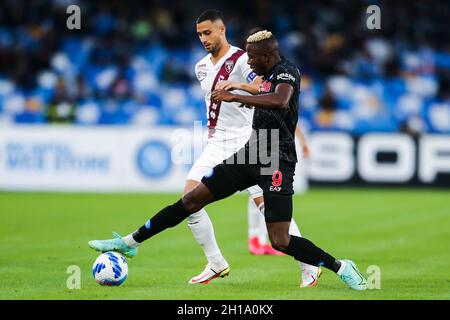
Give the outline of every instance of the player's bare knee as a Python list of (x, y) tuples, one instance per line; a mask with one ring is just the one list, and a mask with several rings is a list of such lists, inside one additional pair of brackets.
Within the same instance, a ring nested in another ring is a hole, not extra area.
[(197, 212), (200, 208), (198, 210), (197, 207), (199, 207), (199, 206), (192, 194), (193, 193), (189, 192), (183, 196), (182, 201), (184, 207), (188, 212), (193, 213)]
[(183, 195), (185, 195), (191, 191), (197, 186), (199, 182), (192, 180), (187, 180), (183, 191)]
[(280, 251), (284, 251), (288, 248), (290, 239), (289, 236), (290, 235), (282, 235), (274, 233), (270, 234), (269, 233), (269, 237), (273, 248)]
[(277, 239), (276, 241), (271, 242), (273, 248), (279, 251), (285, 251), (288, 247), (288, 243)]
[(184, 207), (188, 212), (193, 213), (197, 212), (198, 211), (204, 207), (204, 205), (202, 201), (191, 191), (192, 192), (189, 192), (183, 196), (182, 201)]

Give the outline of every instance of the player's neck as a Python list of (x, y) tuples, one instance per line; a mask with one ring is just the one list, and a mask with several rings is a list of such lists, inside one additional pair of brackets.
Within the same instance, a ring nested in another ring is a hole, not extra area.
[(266, 72), (268, 72), (270, 70), (282, 60), (282, 59), (279, 55), (277, 56), (272, 59), (271, 58), (271, 63), (269, 64)]
[(231, 46), (229, 43), (225, 41), (224, 43), (217, 52), (211, 54), (211, 60), (214, 65), (228, 52)]

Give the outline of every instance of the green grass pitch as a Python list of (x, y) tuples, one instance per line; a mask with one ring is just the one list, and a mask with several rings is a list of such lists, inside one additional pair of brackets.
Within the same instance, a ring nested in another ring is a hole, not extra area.
[[(210, 284), (192, 286), (187, 283), (190, 278), (200, 272), (206, 263), (202, 253), (185, 222), (154, 237), (141, 246), (138, 256), (129, 260), (129, 277), (121, 287), (102, 287), (93, 280), (91, 269), (97, 253), (87, 247), (88, 240), (110, 238), (112, 230), (125, 234), (140, 226), (159, 209), (177, 199), (177, 195), (27, 193), (0, 193), (0, 276), (0, 299), (250, 299), (450, 299), (450, 192), (441, 190), (351, 189), (312, 189), (307, 194), (294, 197), (294, 215), (304, 235), (325, 250), (339, 258), (352, 258), (364, 274), (372, 264), (380, 268), (381, 289), (362, 292), (352, 291), (329, 270), (325, 270), (316, 288), (299, 289), (299, 267), (291, 257), (251, 256), (247, 251), (247, 197), (243, 193), (211, 205), (207, 209), (214, 224), (217, 238), (223, 253), (231, 265), (230, 277), (214, 280)], [(71, 265), (78, 265), (81, 271), (81, 290), (69, 290), (66, 285), (67, 269)]]

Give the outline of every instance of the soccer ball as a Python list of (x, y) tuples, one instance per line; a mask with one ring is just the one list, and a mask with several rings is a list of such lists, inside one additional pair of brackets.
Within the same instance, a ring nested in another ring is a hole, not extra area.
[(93, 274), (95, 281), (101, 285), (113, 286), (117, 286), (122, 284), (127, 278), (128, 274), (128, 267), (127, 263), (125, 259), (120, 253), (111, 251), (102, 254), (96, 259), (93, 265)]

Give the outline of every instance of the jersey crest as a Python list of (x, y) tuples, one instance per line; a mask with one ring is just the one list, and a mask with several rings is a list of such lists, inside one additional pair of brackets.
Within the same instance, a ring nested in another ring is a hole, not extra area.
[[(238, 50), (229, 58), (224, 62), (216, 76), (212, 85), (211, 92), (213, 92), (218, 82), (228, 79), (237, 61), (245, 52), (241, 50)], [(214, 101), (211, 97), (208, 113), (208, 128), (213, 129), (216, 127), (220, 110), (221, 105), (221, 101)]]
[(225, 61), (225, 70), (230, 74), (234, 67), (235, 63), (235, 61), (231, 59), (229, 59)]

